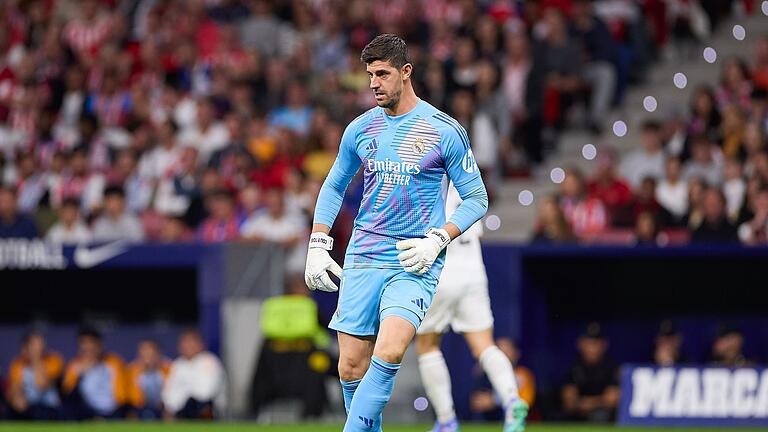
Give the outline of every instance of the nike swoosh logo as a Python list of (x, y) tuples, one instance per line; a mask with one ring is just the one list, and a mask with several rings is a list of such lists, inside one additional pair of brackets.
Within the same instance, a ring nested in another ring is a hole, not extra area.
[(74, 252), (74, 261), (77, 266), (85, 269), (94, 267), (107, 261), (125, 252), (129, 246), (129, 242), (124, 240), (120, 240), (100, 246), (91, 248), (79, 244)]

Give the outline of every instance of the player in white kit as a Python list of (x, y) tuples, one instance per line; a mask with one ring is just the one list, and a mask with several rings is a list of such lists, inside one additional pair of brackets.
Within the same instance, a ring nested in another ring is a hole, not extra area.
[[(445, 265), (439, 281), (437, 292), (417, 333), (416, 344), (422, 381), (428, 397), (436, 413), (437, 419), (433, 432), (454, 432), (459, 430), (452, 397), (450, 375), (440, 348), (442, 335), (450, 328), (455, 332), (463, 334), (474, 356), (478, 360), (490, 381), (505, 410), (504, 432), (520, 432), (524, 430), (524, 422), (519, 421), (527, 416), (528, 406), (518, 395), (517, 385), (510, 361), (495, 344), (493, 338), (493, 320), (488, 292), (488, 283), (480, 245), (482, 226), (479, 220), (447, 247)], [(446, 211), (449, 215), (462, 201), (451, 183), (446, 203)]]

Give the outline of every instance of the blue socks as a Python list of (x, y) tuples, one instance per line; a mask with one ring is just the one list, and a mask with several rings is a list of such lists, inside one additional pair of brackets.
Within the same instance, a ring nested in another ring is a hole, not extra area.
[[(381, 414), (390, 397), (394, 387), (397, 372), (401, 364), (392, 364), (372, 356), (370, 367), (361, 381), (342, 382), (345, 400), (345, 407), (347, 407), (347, 397), (348, 387), (351, 389), (350, 393), (355, 395), (348, 407), (348, 416), (343, 432), (368, 432), (381, 430)], [(359, 392), (351, 388), (354, 386), (358, 387)]]
[(340, 380), (342, 388), (344, 401), (344, 405), (347, 415), (349, 414), (351, 403), (356, 390), (362, 379), (348, 381)]

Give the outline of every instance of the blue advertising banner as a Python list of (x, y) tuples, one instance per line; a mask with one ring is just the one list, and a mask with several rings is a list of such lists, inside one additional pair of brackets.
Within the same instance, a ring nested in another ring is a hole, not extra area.
[(702, 367), (661, 367), (636, 365), (626, 365), (622, 368), (621, 377), (622, 397), (617, 421), (622, 425), (643, 426), (713, 426), (720, 427), (743, 426), (768, 426), (768, 369), (755, 367), (736, 368)]

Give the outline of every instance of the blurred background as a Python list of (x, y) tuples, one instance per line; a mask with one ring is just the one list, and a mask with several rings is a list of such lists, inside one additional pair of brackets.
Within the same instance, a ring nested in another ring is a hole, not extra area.
[[(757, 366), (768, 361), (768, 296), (765, 292), (768, 224), (768, 0), (388, 0), (4, 0), (0, 10), (0, 419), (183, 418), (256, 419), (263, 422), (344, 419), (335, 366), (335, 336), (324, 329), (335, 308), (336, 295), (308, 293), (303, 282), (304, 259), (316, 195), (334, 160), (345, 125), (374, 104), (359, 51), (378, 33), (396, 33), (408, 41), (417, 95), (459, 120), (468, 133), (492, 200), (485, 224), (484, 251), (499, 344), (513, 361), (534, 421), (653, 422), (663, 404), (678, 400), (678, 411), (658, 415), (672, 424), (684, 417), (702, 424), (767, 424), (768, 376)], [(502, 417), (487, 379), (478, 372), (460, 337), (447, 337), (444, 344), (460, 419), (496, 421)], [(399, 422), (431, 422), (413, 353), (408, 355), (386, 417)], [(657, 370), (638, 365), (674, 367), (682, 363), (695, 373), (695, 396), (673, 393), (672, 381), (649, 381), (672, 392), (631, 410), (638, 387)], [(360, 176), (354, 178), (333, 231), (336, 258), (341, 261), (363, 191)], [(753, 410), (732, 411), (738, 402), (707, 402), (714, 391), (748, 399)], [(742, 368), (712, 379), (709, 367)]]

